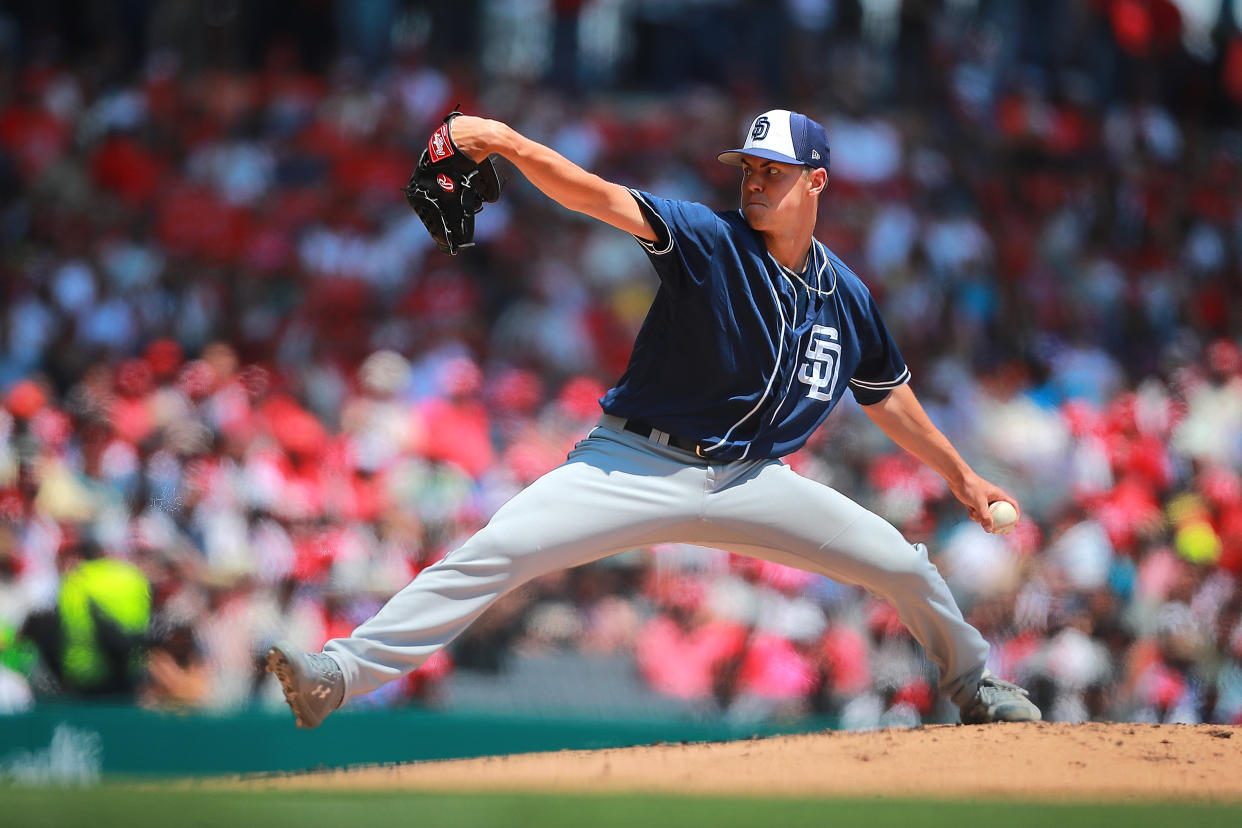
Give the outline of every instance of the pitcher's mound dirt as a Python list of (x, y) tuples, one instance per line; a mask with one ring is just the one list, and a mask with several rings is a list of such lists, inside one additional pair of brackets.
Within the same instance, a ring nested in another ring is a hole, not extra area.
[(246, 781), (257, 787), (378, 788), (442, 791), (644, 791), (690, 794), (727, 794), (775, 796), (996, 797), (1035, 799), (1187, 799), (1242, 800), (1242, 728), (1215, 726), (1039, 723), (1022, 725), (942, 726), (869, 732), (830, 732), (715, 744), (681, 744), (377, 766)]

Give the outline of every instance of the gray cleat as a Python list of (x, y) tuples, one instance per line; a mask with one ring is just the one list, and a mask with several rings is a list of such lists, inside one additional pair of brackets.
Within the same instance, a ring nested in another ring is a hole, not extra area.
[(1041, 711), (1028, 699), (1028, 692), (1017, 685), (1002, 680), (990, 675), (985, 675), (980, 681), (977, 689), (972, 699), (960, 708), (961, 720), (963, 724), (984, 724), (998, 722), (1036, 722), (1042, 719)]
[(267, 671), (274, 674), (280, 682), (287, 702), (295, 715), (297, 726), (306, 729), (314, 729), (333, 711), (342, 704), (344, 693), (344, 678), (334, 658), (321, 653), (307, 653), (285, 641), (279, 641), (269, 649), (266, 657)]

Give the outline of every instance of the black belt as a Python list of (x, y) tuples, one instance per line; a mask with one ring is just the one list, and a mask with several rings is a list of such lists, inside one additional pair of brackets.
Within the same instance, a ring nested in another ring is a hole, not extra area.
[[(668, 445), (693, 453), (700, 457), (706, 457), (702, 445), (698, 442), (690, 439), (668, 434)], [(624, 429), (648, 439), (653, 431), (663, 431), (644, 421), (631, 418), (625, 420)]]

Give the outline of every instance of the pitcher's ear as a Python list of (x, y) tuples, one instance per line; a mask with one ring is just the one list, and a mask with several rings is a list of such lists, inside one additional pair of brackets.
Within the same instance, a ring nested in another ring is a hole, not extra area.
[(811, 169), (809, 176), (813, 193), (819, 193), (825, 188), (828, 180), (827, 170), (822, 167)]

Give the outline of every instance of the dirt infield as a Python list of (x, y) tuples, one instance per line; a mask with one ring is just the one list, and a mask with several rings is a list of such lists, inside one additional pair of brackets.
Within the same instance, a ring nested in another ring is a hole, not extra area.
[(274, 788), (293, 787), (451, 791), (647, 792), (781, 796), (1009, 798), (1065, 800), (1195, 800), (1242, 801), (1242, 728), (1214, 726), (1043, 723), (1030, 725), (942, 726), (869, 732), (830, 732), (711, 744), (677, 744), (591, 751), (570, 751), (463, 760), (403, 764), (240, 780), (245, 787)]

